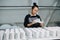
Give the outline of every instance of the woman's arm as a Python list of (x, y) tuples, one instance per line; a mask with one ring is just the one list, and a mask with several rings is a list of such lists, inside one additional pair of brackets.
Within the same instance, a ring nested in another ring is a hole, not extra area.
[(38, 15), (37, 15), (41, 22), (40, 25), (42, 28), (44, 25), (44, 24), (40, 16)]
[(32, 23), (26, 25), (29, 26), (33, 26), (31, 25), (35, 24), (34, 20)]
[(31, 23), (26, 25), (28, 26), (29, 27), (33, 24)]
[(33, 25), (34, 24), (35, 24), (34, 20), (32, 23), (29, 23), (29, 16), (27, 15), (24, 20), (24, 25), (25, 27), (29, 27)]
[(29, 22), (28, 17), (26, 14), (24, 21), (24, 26), (27, 27), (27, 24), (29, 23), (28, 20)]
[(44, 23), (40, 23), (40, 26), (43, 27), (44, 25)]

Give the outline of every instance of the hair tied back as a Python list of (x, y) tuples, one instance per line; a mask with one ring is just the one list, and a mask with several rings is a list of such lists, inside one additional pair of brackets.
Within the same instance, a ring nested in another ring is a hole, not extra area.
[(36, 6), (36, 3), (33, 3), (33, 6)]

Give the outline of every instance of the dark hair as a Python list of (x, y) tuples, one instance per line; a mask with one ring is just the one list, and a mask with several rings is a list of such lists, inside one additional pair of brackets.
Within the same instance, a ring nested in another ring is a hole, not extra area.
[(39, 8), (37, 4), (35, 3), (33, 3), (32, 9), (36, 8), (35, 7)]

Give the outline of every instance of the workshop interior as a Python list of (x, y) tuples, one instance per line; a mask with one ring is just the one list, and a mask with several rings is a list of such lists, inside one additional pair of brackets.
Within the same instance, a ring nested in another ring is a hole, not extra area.
[[(0, 40), (51, 40), (49, 39), (53, 40), (56, 40), (60, 39), (60, 0), (0, 0)], [(34, 28), (25, 28), (24, 25), (24, 19), (27, 14), (30, 14), (31, 10), (31, 8), (34, 2), (39, 6), (38, 16), (39, 15), (40, 16), (44, 23), (44, 27)]]

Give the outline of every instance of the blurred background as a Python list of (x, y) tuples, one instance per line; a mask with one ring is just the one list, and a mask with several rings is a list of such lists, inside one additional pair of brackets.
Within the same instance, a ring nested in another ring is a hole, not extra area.
[[(24, 21), (25, 16), (30, 13), (32, 4), (35, 2), (36, 2), (39, 7), (39, 9), (38, 16), (39, 14), (42, 20), (43, 20), (45, 25), (43, 26), (48, 27), (53, 27), (60, 26), (60, 0), (0, 0), (0, 26), (4, 25), (5, 24), (13, 25), (21, 27), (24, 27), (23, 23)], [(3, 28), (3, 27), (2, 26), (2, 28)]]

